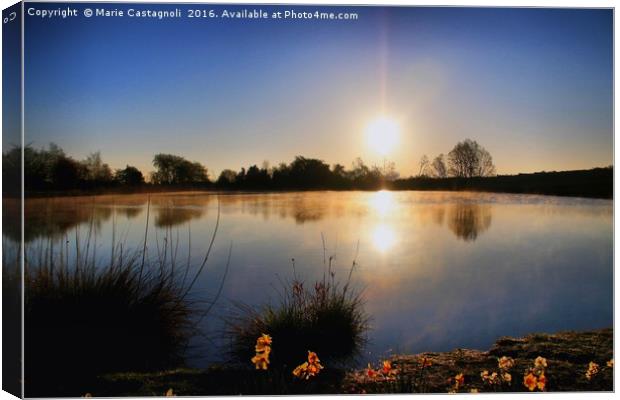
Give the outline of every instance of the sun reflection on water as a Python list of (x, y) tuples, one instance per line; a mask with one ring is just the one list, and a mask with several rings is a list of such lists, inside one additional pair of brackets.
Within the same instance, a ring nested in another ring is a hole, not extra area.
[(371, 207), (375, 210), (377, 214), (383, 217), (387, 216), (395, 211), (396, 204), (393, 193), (384, 189), (373, 194), (370, 199), (370, 203)]
[(397, 240), (396, 234), (391, 226), (384, 224), (380, 224), (373, 229), (372, 236), (372, 242), (376, 249), (383, 253), (389, 250), (396, 244)]
[(369, 201), (369, 205), (375, 212), (378, 217), (378, 223), (371, 232), (371, 238), (373, 245), (379, 252), (384, 253), (393, 248), (397, 241), (397, 236), (393, 226), (387, 222), (389, 218), (396, 214), (396, 201), (392, 192), (386, 190), (382, 190), (373, 194)]

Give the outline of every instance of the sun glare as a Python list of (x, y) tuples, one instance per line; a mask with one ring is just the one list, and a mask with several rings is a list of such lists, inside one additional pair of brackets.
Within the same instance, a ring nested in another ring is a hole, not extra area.
[(392, 119), (385, 117), (381, 117), (373, 121), (367, 126), (366, 131), (367, 142), (371, 149), (372, 149), (384, 157), (392, 151), (398, 143), (400, 129), (397, 123)]
[(394, 211), (396, 204), (394, 197), (392, 192), (385, 190), (381, 190), (373, 194), (370, 199), (370, 204), (377, 214), (384, 217), (390, 214)]
[(376, 249), (383, 253), (391, 249), (396, 243), (396, 234), (390, 226), (383, 224), (376, 226), (372, 233), (372, 242)]

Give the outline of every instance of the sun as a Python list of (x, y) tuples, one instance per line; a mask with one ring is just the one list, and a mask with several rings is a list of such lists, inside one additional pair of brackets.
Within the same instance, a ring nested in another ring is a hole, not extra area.
[(369, 147), (381, 155), (385, 156), (392, 152), (398, 143), (400, 133), (400, 129), (398, 123), (392, 119), (387, 117), (381, 117), (370, 122), (366, 128), (366, 137)]

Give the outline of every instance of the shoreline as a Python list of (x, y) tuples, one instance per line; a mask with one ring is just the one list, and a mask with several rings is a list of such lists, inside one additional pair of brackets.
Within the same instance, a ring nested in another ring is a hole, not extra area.
[[(171, 388), (175, 395), (278, 394), (313, 394), (430, 393), (446, 393), (454, 390), (454, 377), (462, 372), (464, 380), (457, 392), (529, 392), (523, 383), (524, 376), (533, 365), (536, 357), (545, 357), (547, 365), (545, 372), (547, 383), (544, 391), (554, 392), (573, 391), (613, 391), (613, 368), (606, 365), (613, 357), (613, 328), (578, 332), (568, 331), (551, 334), (535, 333), (520, 338), (500, 337), (488, 351), (457, 349), (446, 352), (430, 352), (407, 355), (395, 355), (390, 358), (392, 365), (399, 372), (393, 379), (369, 378), (367, 369), (341, 370), (327, 368), (312, 382), (285, 383), (290, 377), (269, 371), (269, 375), (253, 370), (228, 367), (223, 365), (202, 369), (180, 369), (147, 373), (115, 373), (101, 376), (97, 385), (103, 391), (99, 393), (93, 388), (92, 395), (107, 396), (125, 395), (140, 396), (162, 395)], [(504, 355), (515, 360), (509, 371), (513, 381), (509, 384), (503, 381), (497, 384), (485, 383), (480, 374), (484, 371), (500, 373), (497, 360)], [(590, 361), (599, 364), (599, 372), (590, 379), (585, 378)], [(425, 358), (430, 364), (421, 370), (420, 365)], [(257, 375), (262, 379), (257, 384)]]
[[(551, 172), (541, 172), (512, 175), (500, 175), (491, 177), (451, 178), (412, 177), (383, 182), (379, 185), (367, 186), (333, 186), (329, 185), (312, 187), (240, 187), (220, 186), (213, 183), (201, 185), (154, 185), (149, 183), (138, 186), (111, 186), (94, 189), (79, 189), (59, 191), (25, 191), (25, 198), (70, 197), (105, 195), (173, 193), (178, 192), (198, 192), (224, 194), (271, 193), (311, 192), (316, 191), (376, 191), (380, 190), (403, 191), (433, 191), (544, 195), (551, 196), (604, 199), (613, 199), (613, 167), (582, 170)], [(8, 191), (3, 193), (4, 198), (20, 198), (21, 194)]]
[[(177, 194), (181, 195), (192, 194), (227, 195), (281, 194), (312, 192), (374, 192), (385, 190), (396, 192), (436, 192), (459, 193), (482, 194), (517, 195), (545, 196), (554, 197), (599, 200), (613, 200), (613, 195), (609, 196), (554, 194), (553, 193), (497, 191), (485, 190), (461, 189), (457, 190), (453, 189), (362, 189), (302, 189), (280, 190), (236, 190), (204, 189), (188, 188), (190, 189), (168, 188), (170, 189), (135, 191), (106, 191), (90, 192), (68, 193), (27, 193), (24, 198), (27, 200), (34, 199), (71, 198), (84, 198), (100, 196), (137, 195), (172, 195)], [(12, 196), (4, 194), (4, 198), (8, 200), (20, 200), (20, 196)]]

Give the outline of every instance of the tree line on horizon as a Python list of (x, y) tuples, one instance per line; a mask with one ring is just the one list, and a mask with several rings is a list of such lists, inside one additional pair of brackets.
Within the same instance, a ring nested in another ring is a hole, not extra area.
[[(153, 159), (154, 170), (148, 178), (135, 166), (128, 165), (124, 168), (114, 170), (102, 160), (100, 151), (92, 153), (82, 160), (77, 160), (67, 154), (58, 146), (52, 143), (46, 148), (36, 149), (31, 146), (24, 147), (24, 176), (25, 190), (30, 192), (47, 191), (88, 190), (117, 187), (138, 187), (147, 185), (207, 188), (211, 187), (236, 190), (301, 189), (377, 189), (400, 178), (393, 162), (387, 163), (382, 167), (366, 165), (361, 158), (357, 158), (348, 169), (340, 164), (330, 165), (319, 159), (297, 156), (292, 162), (270, 167), (267, 161), (260, 166), (254, 165), (236, 171), (229, 169), (224, 169), (214, 181), (209, 178), (208, 169), (202, 163), (171, 154), (156, 154)], [(425, 154), (420, 161), (420, 169), (417, 177), (438, 179), (451, 177), (466, 178), (493, 176), (496, 171), (490, 153), (475, 141), (467, 139), (456, 144), (447, 155), (439, 154), (431, 163)], [(21, 147), (15, 147), (3, 154), (3, 178), (5, 182), (5, 193), (7, 187), (18, 188), (21, 174)]]

